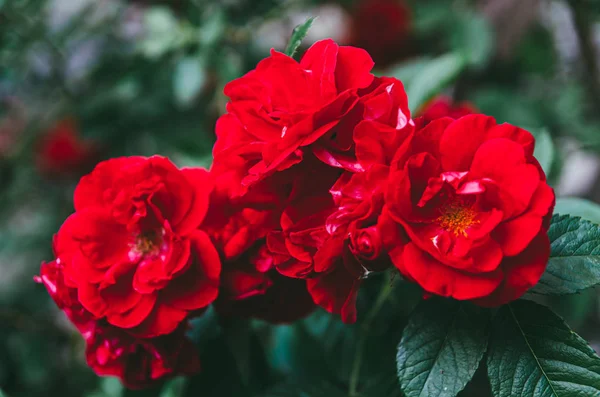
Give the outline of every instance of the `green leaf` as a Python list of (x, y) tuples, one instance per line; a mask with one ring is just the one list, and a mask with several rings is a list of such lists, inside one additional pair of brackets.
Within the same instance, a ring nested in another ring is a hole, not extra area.
[(178, 49), (188, 44), (197, 42), (196, 31), (191, 25), (184, 20), (178, 20), (170, 8), (162, 6), (152, 6), (144, 13), (144, 37), (137, 43), (139, 51), (148, 58), (155, 59), (174, 49)]
[(201, 58), (194, 56), (182, 58), (177, 64), (175, 70), (173, 82), (173, 87), (175, 98), (180, 105), (184, 107), (188, 107), (198, 95), (204, 86), (207, 80), (206, 72)]
[(216, 6), (206, 11), (201, 24), (197, 32), (199, 37), (198, 42), (204, 46), (212, 46), (218, 43), (224, 34), (227, 28), (227, 22), (225, 13), (222, 7)]
[(451, 39), (454, 52), (462, 55), (468, 64), (472, 66), (479, 67), (484, 66), (491, 56), (493, 52), (494, 39), (492, 30), (486, 19), (482, 16), (472, 13), (464, 12), (459, 14), (460, 16), (455, 22), (453, 26)]
[(409, 60), (398, 64), (391, 69), (386, 71), (385, 74), (387, 76), (394, 77), (400, 80), (405, 83), (411, 80), (420, 73), (422, 69), (428, 65), (431, 61), (432, 57), (421, 57)]
[(315, 19), (315, 17), (309, 17), (304, 23), (299, 25), (295, 27), (293, 31), (290, 39), (285, 51), (285, 54), (291, 57), (293, 57), (300, 46), (302, 41), (307, 34)]
[(551, 244), (551, 256), (546, 270), (537, 285), (529, 291), (535, 293), (553, 295), (559, 295), (575, 293), (584, 289), (600, 284), (600, 227), (590, 222), (577, 217), (557, 214), (553, 216), (548, 233)]
[(600, 359), (589, 345), (566, 325), (563, 320), (547, 308), (533, 302), (521, 300), (502, 307), (494, 319), (487, 362), (488, 373), (494, 397), (569, 397), (600, 396)]
[(474, 375), (486, 350), (490, 316), (489, 311), (467, 303), (444, 299), (432, 298), (421, 303), (415, 310), (404, 332), (398, 348), (397, 363), (400, 386), (406, 397), (425, 397), (429, 396), (446, 397), (454, 397), (464, 388)]
[(591, 201), (585, 199), (574, 197), (560, 197), (562, 198), (557, 198), (554, 212), (561, 214), (568, 214), (571, 216), (578, 216), (585, 220), (598, 224), (600, 224), (600, 205)]
[(466, 64), (463, 57), (459, 54), (449, 53), (433, 59), (422, 66), (418, 74), (411, 79), (403, 81), (409, 100), (409, 105), (411, 112), (415, 112), (430, 99), (439, 93), (454, 80), (455, 80), (464, 68)]
[(547, 130), (543, 129), (534, 134), (536, 141), (534, 155), (539, 162), (546, 175), (549, 176), (555, 159), (556, 153), (555, 147), (551, 136)]

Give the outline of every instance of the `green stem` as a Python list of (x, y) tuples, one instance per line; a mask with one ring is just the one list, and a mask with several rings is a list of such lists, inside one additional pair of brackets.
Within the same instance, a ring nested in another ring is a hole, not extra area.
[(367, 315), (363, 324), (362, 323), (361, 332), (358, 341), (353, 363), (349, 386), (349, 397), (358, 397), (358, 387), (363, 356), (371, 326), (377, 315), (389, 297), (394, 287), (393, 277), (384, 279), (384, 284), (379, 294), (375, 303)]

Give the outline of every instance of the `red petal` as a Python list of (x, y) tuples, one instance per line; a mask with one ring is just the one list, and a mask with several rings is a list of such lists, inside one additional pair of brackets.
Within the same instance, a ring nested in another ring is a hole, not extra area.
[(504, 213), (505, 219), (513, 217), (522, 213), (528, 208), (533, 195), (540, 183), (540, 175), (538, 170), (533, 164), (527, 164), (523, 148), (519, 144), (504, 138), (500, 138), (487, 141), (480, 147), (476, 154), (471, 167), (471, 177), (476, 178), (485, 178), (494, 182), (486, 186), (485, 200), (494, 207), (501, 209)]
[[(317, 42), (310, 47), (301, 59), (300, 66), (304, 69), (310, 71), (313, 79), (319, 82), (320, 88), (319, 93), (322, 98), (328, 100), (337, 94), (336, 81), (335, 74), (338, 55), (339, 47), (332, 39), (325, 39)], [(287, 76), (286, 81), (289, 81), (289, 76)]]
[(530, 288), (537, 283), (544, 272), (550, 255), (550, 242), (545, 232), (540, 232), (532, 241), (530, 245), (517, 256), (513, 257), (505, 258), (502, 265), (505, 275), (504, 280), (492, 295), (475, 301), (475, 303), (485, 307), (493, 307), (502, 305), (519, 298)]
[(222, 290), (227, 297), (234, 300), (243, 300), (258, 295), (263, 295), (272, 286), (273, 282), (265, 273), (255, 272), (248, 272), (240, 270), (230, 270), (232, 271), (224, 272), (222, 280)]
[(523, 147), (525, 153), (527, 157), (533, 156), (535, 140), (532, 134), (521, 128), (505, 123), (496, 126), (489, 131), (485, 140), (490, 140), (496, 138), (506, 138), (519, 144)]
[(154, 307), (157, 300), (157, 294), (142, 294), (140, 300), (132, 309), (127, 312), (121, 313), (113, 313), (107, 315), (107, 321), (113, 325), (122, 328), (132, 328), (147, 320)]
[(100, 290), (100, 295), (102, 299), (108, 307), (107, 310), (108, 313), (123, 313), (130, 310), (139, 303), (143, 296), (133, 289), (132, 284), (133, 275), (132, 268), (129, 266), (130, 274), (123, 274), (116, 279), (114, 284)]
[(181, 322), (186, 318), (189, 311), (177, 309), (158, 302), (154, 305), (154, 309), (140, 325), (134, 329), (129, 331), (137, 336), (146, 338), (168, 334), (174, 331)]
[(192, 243), (192, 251), (194, 255), (193, 263), (189, 270), (170, 282), (167, 288), (161, 292), (160, 298), (162, 302), (177, 309), (186, 310), (195, 310), (207, 306), (215, 300), (218, 294), (219, 282), (219, 278), (221, 271), (221, 264), (218, 253), (206, 233), (197, 230), (191, 237)]
[(355, 278), (340, 264), (331, 272), (312, 279), (307, 279), (307, 288), (315, 303), (322, 307), (330, 313), (341, 315), (342, 321), (346, 323), (352, 323), (356, 322), (356, 301), (360, 280)]
[(427, 291), (434, 294), (454, 298), (460, 300), (468, 300), (489, 295), (499, 286), (503, 278), (503, 274), (501, 270), (488, 273), (469, 273), (454, 269), (436, 260), (431, 256), (418, 248), (415, 244), (410, 243), (405, 246), (403, 254), (403, 260), (404, 270), (422, 287)]
[(97, 286), (88, 283), (84, 283), (79, 285), (77, 291), (78, 295), (78, 299), (82, 306), (96, 317), (103, 317), (108, 309), (108, 306), (102, 298), (98, 290)]
[(107, 202), (106, 191), (112, 187), (114, 182), (123, 172), (127, 167), (138, 165), (146, 161), (145, 157), (133, 156), (131, 157), (123, 157), (110, 159), (99, 163), (91, 173), (81, 178), (81, 179), (75, 190), (74, 197), (74, 205), (76, 211), (80, 211), (86, 208), (93, 207), (103, 207), (111, 202)]
[(440, 148), (442, 168), (446, 171), (468, 171), (474, 156), (477, 150), (484, 140), (486, 135), (487, 131), (496, 125), (494, 118), (483, 115), (468, 115), (453, 122), (446, 128), (441, 139), (439, 148)]
[(542, 223), (542, 217), (535, 214), (527, 213), (509, 221), (501, 223), (493, 232), (492, 236), (501, 246), (505, 256), (514, 256), (519, 254), (527, 247), (540, 231)]
[(364, 49), (347, 46), (341, 46), (338, 51), (337, 62), (335, 73), (335, 82), (339, 93), (348, 89), (355, 89), (368, 87), (375, 77), (369, 72), (374, 68), (374, 63), (370, 55)]
[(193, 202), (188, 212), (178, 225), (173, 226), (174, 231), (181, 235), (186, 235), (196, 229), (202, 222), (208, 210), (209, 198), (211, 192), (213, 188), (214, 182), (211, 176), (206, 170), (199, 168), (184, 168), (181, 171), (194, 191), (194, 195)]

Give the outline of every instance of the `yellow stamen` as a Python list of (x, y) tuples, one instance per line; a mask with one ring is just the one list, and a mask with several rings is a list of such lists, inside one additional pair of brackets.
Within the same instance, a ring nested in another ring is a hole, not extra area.
[(475, 219), (477, 215), (476, 211), (460, 202), (453, 202), (442, 209), (442, 215), (436, 219), (440, 226), (446, 230), (453, 233), (457, 236), (463, 235), (462, 236), (467, 237), (467, 229), (474, 224), (480, 223), (480, 221)]
[(147, 232), (138, 236), (134, 249), (138, 253), (144, 255), (153, 254), (157, 253), (158, 249), (158, 239), (156, 233), (152, 232)]

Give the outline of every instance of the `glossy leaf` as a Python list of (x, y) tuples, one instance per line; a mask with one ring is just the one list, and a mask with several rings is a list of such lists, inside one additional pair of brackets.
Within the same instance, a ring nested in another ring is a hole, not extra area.
[(573, 332), (562, 320), (549, 309), (533, 302), (522, 300), (503, 307), (497, 314), (493, 323), (487, 362), (488, 373), (494, 397), (583, 397), (600, 395), (600, 359), (586, 341)]
[(409, 105), (411, 112), (415, 112), (430, 99), (449, 85), (453, 80), (457, 78), (466, 65), (465, 60), (460, 54), (449, 53), (435, 58), (424, 64), (419, 72), (410, 80), (404, 81), (405, 87), (409, 101)]
[(425, 397), (430, 396), (455, 397), (473, 377), (486, 350), (489, 324), (489, 311), (474, 306), (468, 303), (454, 301), (445, 299), (431, 298), (420, 304), (411, 317), (398, 347), (397, 362), (400, 386), (406, 397)]
[(572, 294), (600, 283), (600, 227), (588, 221), (567, 215), (554, 215), (548, 233), (551, 243), (551, 256), (546, 270), (539, 282), (530, 292), (552, 295)]

